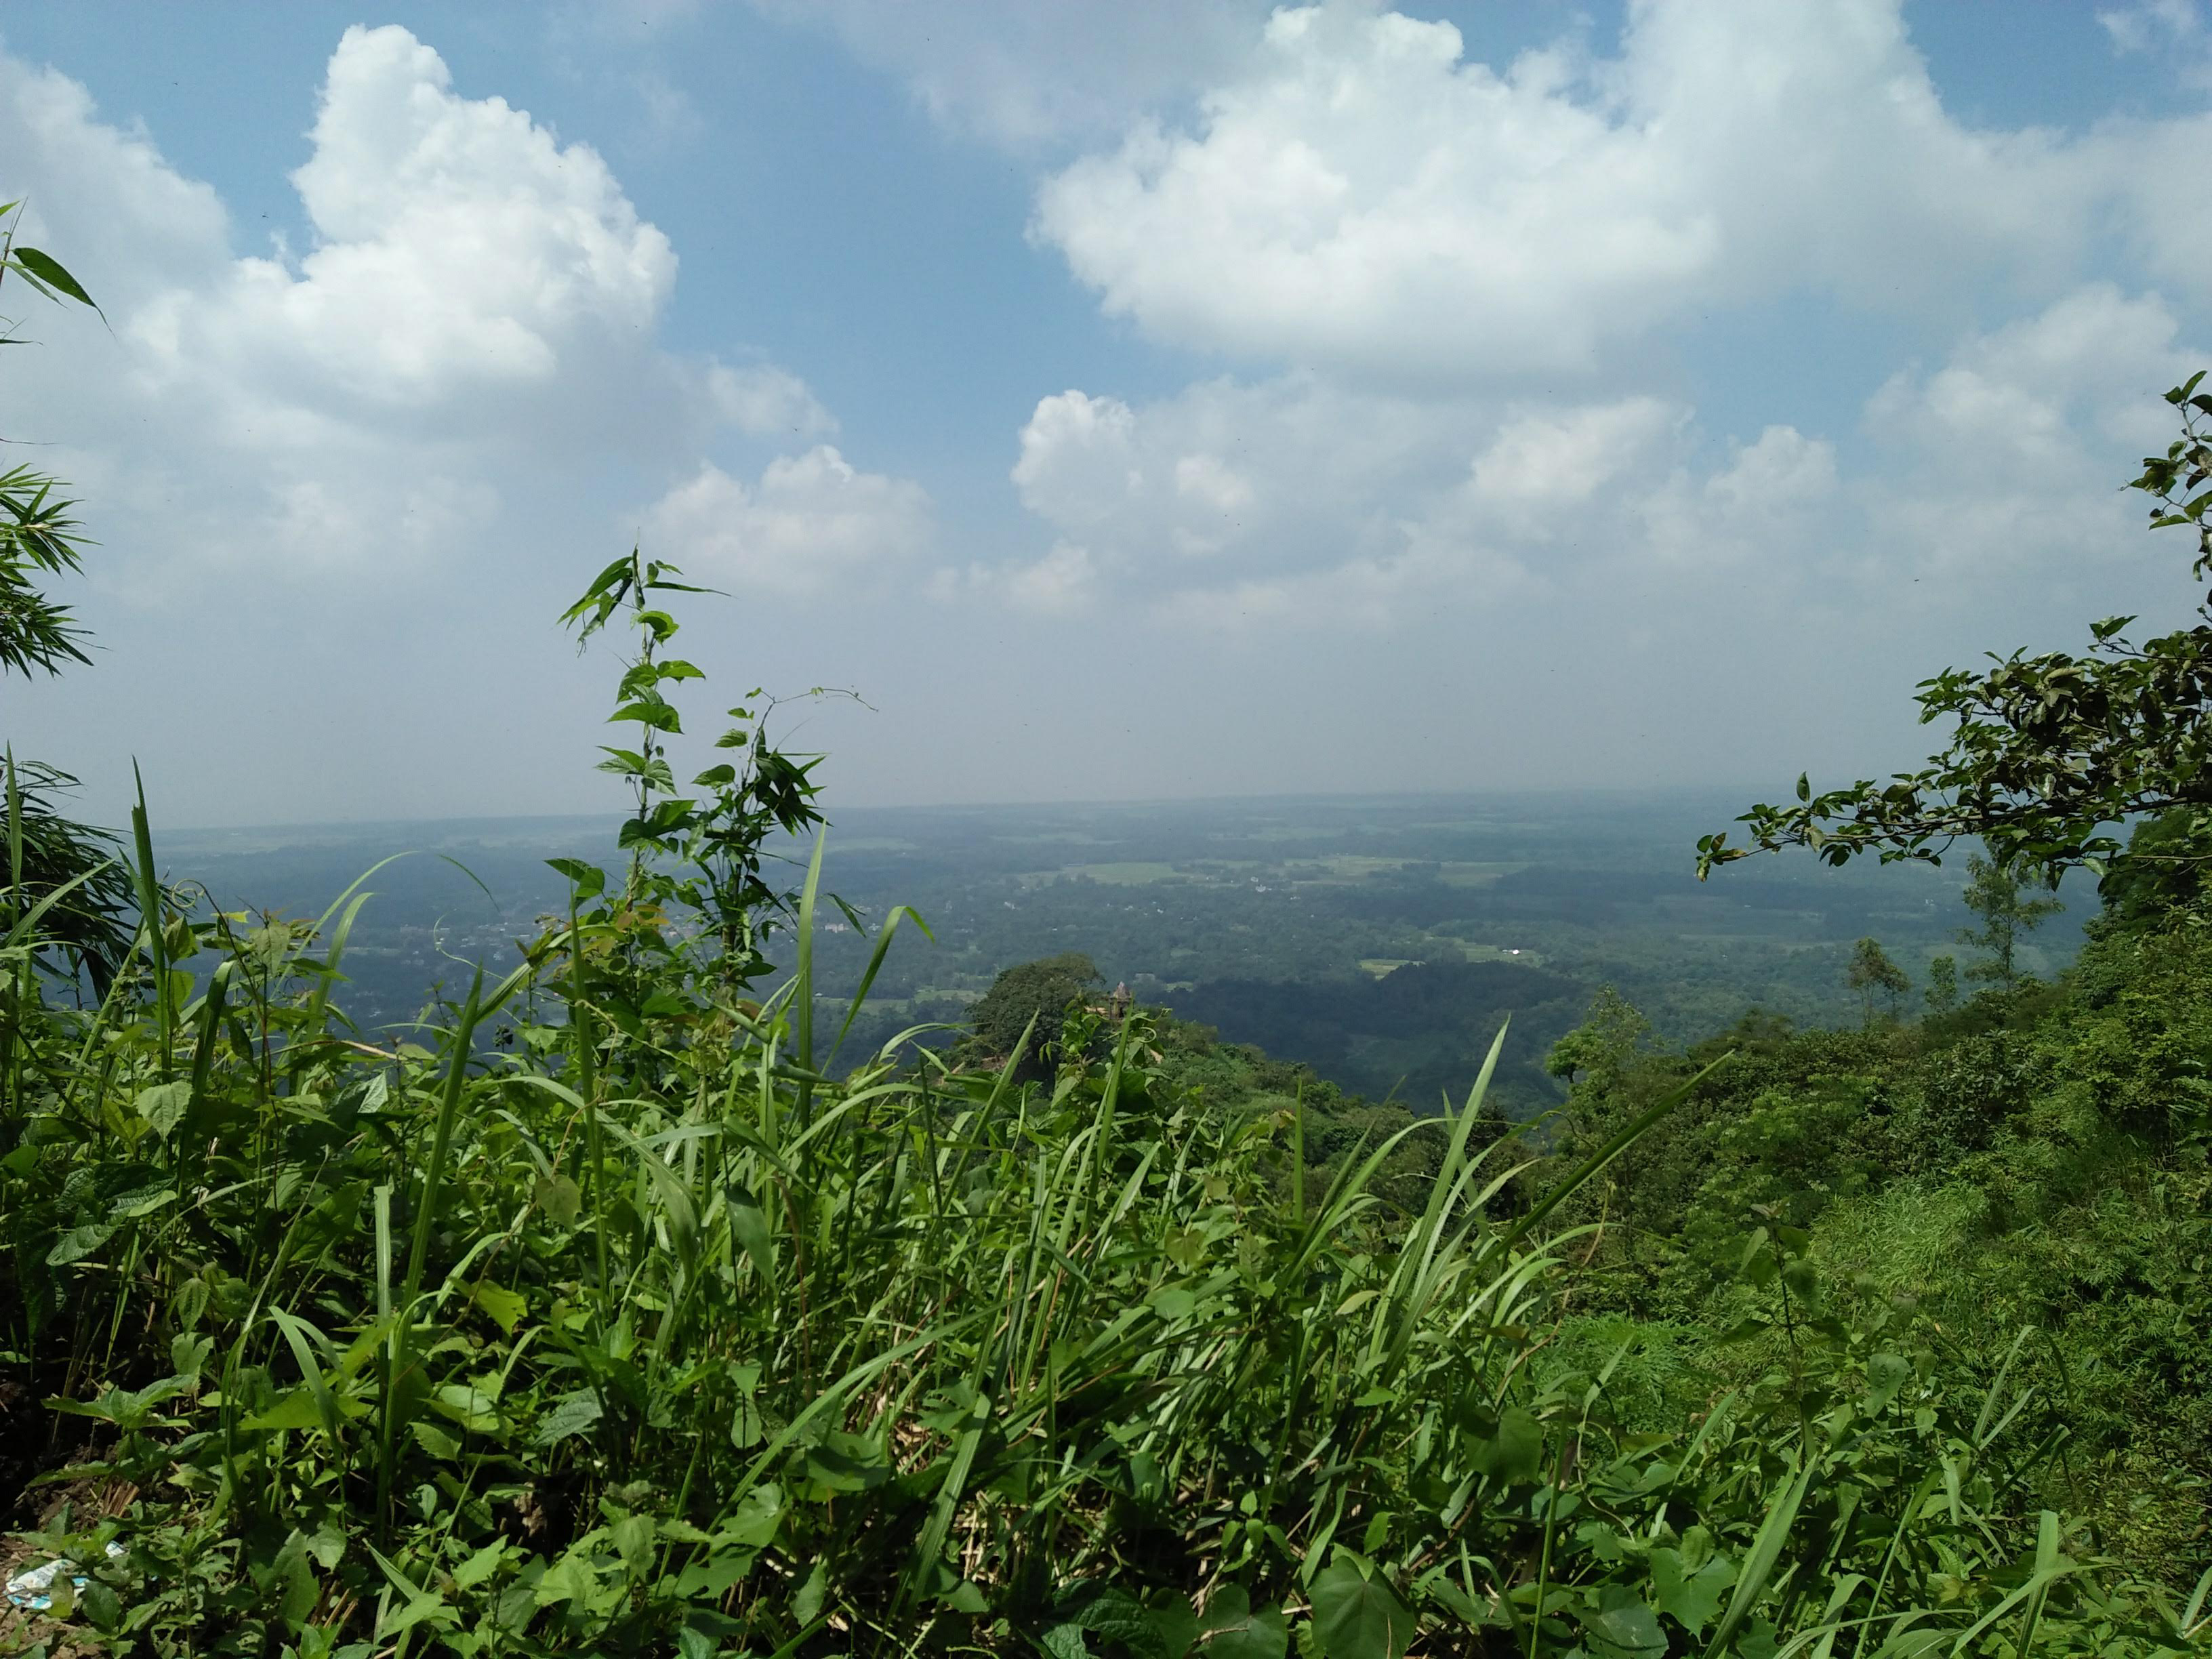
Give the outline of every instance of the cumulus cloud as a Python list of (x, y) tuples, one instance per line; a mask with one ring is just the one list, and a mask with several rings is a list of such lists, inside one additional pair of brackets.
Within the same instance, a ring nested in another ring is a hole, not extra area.
[(1086, 608), (1094, 596), (1096, 571), (1087, 549), (1063, 542), (1054, 546), (1041, 560), (1002, 574), (1003, 591), (1007, 601), (1017, 608), (1046, 615), (1069, 615)]
[(736, 368), (717, 364), (709, 371), (708, 386), (720, 413), (741, 431), (753, 436), (812, 435), (836, 432), (838, 423), (798, 376), (774, 365), (757, 365)]
[(1014, 479), (1025, 503), (1067, 544), (1084, 548), (1086, 583), (1175, 620), (1212, 625), (1396, 628), (1446, 608), (1574, 607), (1621, 583), (1659, 585), (1694, 610), (1751, 569), (1774, 596), (1831, 592), (1839, 582), (1870, 601), (1910, 580), (1930, 604), (2080, 570), (2085, 559), (2142, 557), (2135, 506), (2112, 489), (2114, 465), (2161, 443), (2169, 413), (2155, 395), (2196, 361), (2166, 301), (2090, 283), (2021, 321), (1966, 336), (1936, 365), (1898, 372), (1870, 398), (1860, 416), (1869, 440), (1856, 466), (1845, 466), (1832, 438), (1778, 422), (1737, 440), (1707, 431), (1689, 404), (1644, 393), (1596, 399), (1419, 398), (1352, 392), (1309, 374), (1252, 384), (1212, 381), (1143, 406), (1074, 390), (1042, 399), (1024, 433)]
[(668, 238), (639, 215), (603, 158), (587, 144), (567, 143), (501, 98), (463, 96), (439, 54), (403, 28), (348, 28), (330, 59), (305, 161), (291, 174), (311, 236), (304, 251), (240, 254), (220, 198), (167, 162), (150, 137), (104, 122), (81, 84), (0, 56), (0, 149), (40, 184), (27, 233), (62, 253), (102, 300), (112, 338), (40, 325), (47, 346), (11, 363), (7, 391), (57, 445), (55, 465), (100, 507), (103, 571), (116, 587), (149, 599), (173, 590), (208, 561), (280, 574), (379, 573), (466, 556), (523, 500), (577, 499), (580, 483), (614, 462), (700, 453), (723, 430), (763, 437), (819, 436), (835, 425), (798, 377), (769, 363), (733, 368), (665, 352), (654, 337), (678, 270)]
[(1887, 464), (1881, 486), (1867, 489), (1866, 559), (1894, 565), (1888, 550), (1908, 548), (1915, 562), (1955, 581), (2030, 574), (2063, 580), (2142, 551), (2140, 502), (2114, 489), (2116, 465), (2166, 446), (2172, 417), (2154, 392), (2179, 382), (2207, 360), (2202, 345), (2184, 343), (2180, 323), (2166, 301), (2100, 283), (2084, 287), (2036, 314), (1967, 338), (1939, 366), (1894, 374), (1870, 399), (1866, 419)]
[(780, 458), (769, 465), (757, 483), (748, 486), (710, 463), (661, 498), (644, 516), (644, 535), (659, 556), (670, 558), (692, 573), (745, 590), (790, 596), (818, 594), (836, 587), (848, 599), (859, 597), (849, 584), (921, 550), (928, 540), (930, 507), (926, 492), (911, 482), (857, 471), (833, 447), (820, 446), (798, 457)]
[(2156, 270), (2202, 292), (2212, 275), (2197, 216), (2173, 213), (2169, 191), (2212, 129), (2203, 118), (2108, 128), (2084, 137), (1969, 127), (1945, 108), (1893, 0), (1779, 7), (1750, 0), (1632, 3), (1617, 57), (1595, 58), (1571, 46), (1530, 53), (1500, 69), (1466, 59), (1454, 27), (1334, 0), (1273, 13), (1245, 58), (1211, 84), (1188, 121), (1139, 120), (1119, 143), (1060, 169), (1041, 185), (1032, 234), (1060, 252), (1107, 309), (1163, 339), (1244, 358), (1314, 367), (1349, 380), (1434, 386), (1592, 368), (1623, 343), (1712, 307), (1800, 290), (1878, 310), (1952, 306), (1974, 283), (1996, 280), (2060, 292), (2109, 214), (2128, 222)]

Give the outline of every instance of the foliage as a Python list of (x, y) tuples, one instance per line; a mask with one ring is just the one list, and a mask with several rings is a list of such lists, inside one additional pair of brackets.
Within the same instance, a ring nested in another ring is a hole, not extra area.
[[(1698, 1085), (1680, 1111), (1650, 1133), (1583, 1196), (1579, 1214), (1614, 1223), (1590, 1253), (1590, 1298), (1686, 1332), (1724, 1376), (1742, 1367), (1721, 1340), (1741, 1319), (1735, 1277), (1747, 1226), (1798, 1229), (1808, 1259), (1869, 1307), (1906, 1296), (1933, 1320), (1948, 1349), (1978, 1374), (1992, 1373), (2024, 1328), (2034, 1334), (2014, 1369), (2038, 1394), (2019, 1421), (2030, 1440), (2054, 1437), (2064, 1453), (2038, 1478), (2039, 1492), (2141, 1559), (2197, 1571), (2208, 1551), (2202, 1496), (2212, 1477), (2212, 1414), (2205, 1411), (2200, 1330), (2212, 1309), (2201, 1265), (2212, 1249), (2212, 1100), (2203, 1070), (2212, 1045), (2212, 943), (2184, 917), (2161, 929), (2106, 932), (2061, 984), (1989, 997), (1904, 1031), (1730, 1033), (1737, 1060)], [(1613, 1133), (1653, 1097), (1698, 1072), (1705, 1049), (1694, 1048), (1579, 1084), (1566, 1113), (1567, 1155)]]
[(1650, 1023), (1610, 986), (1601, 988), (1583, 1023), (1561, 1038), (1547, 1055), (1544, 1068), (1547, 1074), (1572, 1083), (1584, 1075), (1594, 1079), (1618, 1078), (1634, 1060), (1650, 1034)]
[(2129, 837), (2129, 856), (2111, 866), (2100, 886), (2106, 904), (2102, 921), (2107, 927), (2138, 930), (2160, 927), (2171, 915), (2200, 913), (2212, 890), (2212, 818), (2189, 809), (2175, 809), (2144, 818), (2135, 825)]
[(1929, 1012), (1937, 1016), (1948, 1015), (1956, 1008), (1960, 993), (1956, 958), (1950, 955), (1943, 954), (1934, 957), (1928, 964), (1929, 985), (1923, 995)]
[[(27, 898), (60, 896), (42, 933), (50, 945), (41, 967), (69, 975), (85, 974), (96, 989), (105, 987), (128, 943), (122, 917), (129, 899), (127, 884), (106, 834), (60, 815), (52, 797), (76, 787), (76, 780), (53, 767), (12, 759), (9, 761), (11, 872), (17, 892)], [(81, 643), (84, 633), (68, 610), (40, 591), (42, 580), (78, 573), (84, 542), (60, 482), (25, 465), (0, 470), (0, 675), (50, 673), (90, 662)], [(0, 204), (0, 288), (9, 276), (47, 299), (94, 304), (69, 270), (41, 250), (16, 243), (13, 222), (21, 203)], [(18, 343), (12, 332), (0, 331), (0, 346)]]
[(1986, 981), (2009, 994), (2021, 980), (2016, 957), (2021, 939), (2063, 908), (2055, 897), (2023, 898), (2023, 883), (2011, 870), (1978, 854), (1970, 854), (1966, 864), (1969, 878), (1962, 899), (1980, 926), (1960, 930), (1958, 939), (1984, 953), (1965, 969), (1967, 980)]
[[(635, 655), (625, 663), (610, 722), (636, 727), (635, 749), (606, 745), (599, 769), (625, 780), (635, 805), (618, 839), (632, 858), (620, 893), (592, 914), (623, 940), (617, 955), (635, 971), (647, 948), (659, 974), (678, 962), (710, 963), (710, 976), (721, 988), (743, 988), (769, 970), (765, 942), (793, 916), (788, 886), (769, 880), (766, 866), (782, 839), (805, 835), (823, 823), (811, 772), (819, 759), (790, 757), (771, 743), (767, 725), (775, 703), (757, 689), (748, 695), (762, 707), (733, 706), (714, 748), (737, 755), (703, 769), (690, 783), (702, 797), (679, 793), (670, 758), (670, 740), (684, 734), (680, 713), (665, 688), (705, 678), (695, 664), (661, 654), (681, 627), (654, 596), (708, 592), (674, 580), (681, 573), (672, 565), (646, 560), (635, 550), (607, 566), (561, 618), (582, 644), (618, 616), (627, 621), (636, 641)], [(709, 931), (714, 950), (702, 957), (669, 950), (661, 930), (679, 912)], [(554, 866), (578, 884), (574, 902), (596, 900), (605, 890), (604, 875), (562, 860)]]
[(1079, 952), (1067, 952), (1007, 968), (1000, 973), (988, 991), (968, 1007), (967, 1022), (974, 1035), (969, 1052), (981, 1057), (1014, 1060), (1019, 1079), (1031, 1082), (1046, 1077), (1067, 1053), (1061, 1040), (1064, 1018), (1095, 994), (1103, 979), (1091, 957)]
[(1853, 990), (1862, 996), (1865, 1024), (1874, 1024), (1876, 997), (1885, 998), (1889, 1016), (1895, 1018), (1901, 999), (1911, 988), (1909, 975), (1888, 957), (1877, 940), (1869, 937), (1856, 941), (1845, 977)]
[[(82, 542), (73, 502), (62, 497), (59, 482), (24, 465), (0, 471), (0, 672), (57, 672), (64, 664), (89, 662), (79, 642), (83, 635), (66, 608), (46, 598), (35, 585), (38, 578), (76, 574), (80, 568)], [(13, 220), (21, 204), (11, 201), (0, 208), (0, 289), (9, 276), (46, 298), (93, 305), (89, 297), (70, 273), (43, 251), (15, 242)], [(0, 344), (15, 343), (13, 333), (0, 333)]]
[[(1947, 670), (1918, 687), (1922, 723), (1955, 720), (1949, 745), (1921, 770), (1815, 793), (1802, 775), (1792, 805), (1758, 805), (1741, 817), (1750, 845), (1733, 848), (1723, 831), (1699, 840), (1698, 872), (1764, 850), (1805, 846), (1834, 866), (1870, 851), (1882, 860), (1936, 860), (1958, 837), (1979, 838), (1995, 865), (2054, 879), (2069, 866), (2125, 871), (2136, 885), (2170, 877), (2193, 886), (2202, 854), (2153, 843), (2121, 843), (2112, 829), (2139, 815), (2173, 813), (2192, 848), (2212, 810), (2207, 763), (2212, 726), (2212, 597), (2205, 599), (2196, 625), (2133, 645), (2123, 636), (2134, 617), (2113, 617), (2094, 623), (2086, 654), (2013, 653), (1986, 671)], [(2192, 527), (2199, 536), (2192, 576), (2212, 580), (2212, 397), (2197, 392), (2203, 373), (2166, 393), (2183, 426), (2165, 455), (2148, 458), (2131, 487), (2153, 495), (2152, 527)]]
[[(842, 1079), (827, 1073), (810, 1012), (819, 856), (796, 894), (737, 899), (761, 842), (712, 847), (702, 827), (744, 821), (718, 792), (678, 811), (657, 736), (636, 748), (641, 854), (621, 887), (574, 871), (575, 905), (497, 986), (477, 981), (418, 1045), (363, 1042), (336, 1009), (359, 889), (308, 921), (189, 907), (139, 835), (140, 923), (125, 969), (92, 1008), (26, 983), (17, 1042), (0, 1058), (0, 1367), (15, 1421), (10, 1484), (56, 1497), (34, 1543), (85, 1565), (55, 1610), (72, 1642), (155, 1654), (954, 1654), (1389, 1659), (1410, 1652), (1629, 1655), (1853, 1650), (2201, 1650), (2203, 1612), (2115, 1562), (2032, 1495), (2050, 1451), (2021, 1437), (2016, 1385), (1950, 1363), (1909, 1312), (1854, 1305), (1781, 1224), (1751, 1235), (1741, 1272), (1750, 1337), (1774, 1363), (1659, 1427), (1629, 1420), (1625, 1349), (1587, 1364), (1552, 1349), (1585, 1278), (1573, 1206), (1717, 1072), (1662, 1090), (1511, 1206), (1530, 1154), (1482, 1109), (1501, 1040), (1462, 1104), (1346, 1146), (1310, 1191), (1300, 1107), (1214, 1110), (1140, 1011), (1091, 1045), (1097, 1014), (1079, 1006), (1054, 1075), (1036, 1085), (891, 1046)], [(764, 995), (748, 947), (772, 916), (788, 918), (797, 966)], [(1412, 1145), (1427, 1146), (1427, 1184), (1386, 1204), (1377, 1179)], [(633, 561), (623, 604), (663, 575)]]

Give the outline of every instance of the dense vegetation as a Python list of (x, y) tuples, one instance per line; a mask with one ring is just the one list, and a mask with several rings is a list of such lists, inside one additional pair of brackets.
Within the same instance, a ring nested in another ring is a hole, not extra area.
[(2054, 984), (2018, 983), (1909, 1025), (1880, 1018), (1859, 1030), (1796, 1032), (1757, 1016), (1684, 1054), (1656, 1052), (1624, 1004), (1604, 1008), (1571, 1054), (1582, 1069), (1565, 1116), (1565, 1152), (1598, 1143), (1723, 1051), (1733, 1060), (1695, 1085), (1681, 1109), (1644, 1137), (1570, 1207), (1598, 1229), (1583, 1257), (1583, 1305), (1625, 1316), (1679, 1370), (1656, 1376), (1655, 1424), (1703, 1399), (1714, 1382), (1772, 1359), (1757, 1343), (1740, 1356), (1725, 1345), (1748, 1304), (1739, 1275), (1748, 1233), (1785, 1241), (1825, 1290), (1802, 1299), (1795, 1316), (1817, 1334), (1821, 1297), (1847, 1321), (1909, 1305), (1934, 1349), (1975, 1375), (1990, 1376), (2007, 1359), (2027, 1401), (2014, 1426), (2043, 1456), (2020, 1477), (2107, 1547), (2144, 1563), (2202, 1564), (2212, 1549), (2205, 1493), (2212, 1488), (2212, 1184), (2205, 1154), (2212, 1127), (2212, 937), (2192, 920), (2100, 930), (2075, 968)]
[[(628, 629), (606, 763), (635, 793), (615, 866), (560, 860), (566, 902), (495, 985), (482, 974), (413, 1042), (374, 1042), (342, 1012), (358, 887), (309, 920), (219, 909), (165, 871), (143, 805), (125, 859), (75, 887), (29, 861), (26, 793), (9, 780), (0, 1000), (0, 1495), (25, 1526), (16, 1554), (72, 1563), (7, 1639), (56, 1650), (257, 1654), (1109, 1655), (1134, 1659), (1397, 1659), (1407, 1652), (1656, 1659), (1659, 1655), (2158, 1654), (2212, 1648), (2190, 1502), (2203, 1474), (2203, 942), (2169, 888), (2121, 913), (2064, 984), (2010, 981), (1915, 1027), (1869, 1004), (1861, 1031), (1793, 1036), (1766, 1021), (1686, 1056), (1655, 1051), (1618, 998), (1539, 1058), (1572, 1084), (1563, 1132), (1511, 1130), (1488, 1093), (1512, 1038), (1501, 1031), (1449, 1109), (1417, 1119), (1106, 994), (1077, 962), (1015, 979), (952, 1053), (852, 1036), (909, 915), (842, 911), (822, 890), (823, 851), (787, 886), (772, 849), (819, 826), (810, 762), (781, 753), (756, 693), (686, 786), (677, 573), (633, 554), (605, 568), (565, 619), (582, 634)], [(100, 973), (58, 924), (71, 892), (127, 875), (126, 950)], [(825, 1016), (815, 952), (825, 935), (866, 941), (848, 1007)]]

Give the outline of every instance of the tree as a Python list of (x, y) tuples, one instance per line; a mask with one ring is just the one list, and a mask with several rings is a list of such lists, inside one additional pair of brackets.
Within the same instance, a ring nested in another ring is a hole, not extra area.
[(1026, 1031), (1030, 1033), (1029, 1049), (1018, 1076), (1026, 1080), (1048, 1075), (1057, 1063), (1062, 1016), (1103, 981), (1091, 957), (1079, 952), (1069, 952), (1013, 966), (1000, 973), (990, 988), (968, 1010), (976, 1042), (984, 1054), (994, 1058), (1011, 1055)]
[[(1759, 851), (1807, 847), (1832, 866), (1870, 852), (1885, 862), (1910, 860), (1936, 863), (1957, 838), (1979, 838), (1994, 865), (2051, 882), (2068, 867), (2090, 866), (2110, 884), (2116, 871), (2141, 886), (2197, 871), (2212, 854), (2212, 594), (2204, 598), (2195, 625), (2133, 646), (2122, 635), (2135, 618), (2114, 616), (2093, 623), (2086, 653), (1995, 657), (1991, 669), (1948, 669), (1917, 689), (1923, 723), (1954, 720), (1950, 744), (1922, 769), (1815, 794), (1802, 775), (1791, 805), (1758, 805), (1741, 817), (1749, 845), (1730, 846), (1726, 830), (1701, 838), (1698, 873)], [(2181, 432), (2163, 456), (2148, 457), (2130, 486), (2154, 497), (2151, 527), (2191, 527), (2198, 534), (2192, 577), (2212, 582), (2212, 395), (2198, 393), (2203, 372), (2165, 395), (2181, 416)], [(2139, 815), (2171, 813), (2190, 826), (2187, 851), (2120, 842), (2117, 827)]]
[[(0, 800), (0, 814), (12, 811), (21, 854), (0, 850), (0, 877), (10, 887), (9, 914), (60, 888), (70, 889), (47, 915), (44, 930), (101, 988), (122, 963), (131, 938), (122, 920), (130, 905), (130, 885), (106, 833), (75, 822), (58, 811), (54, 797), (76, 787), (77, 780), (52, 765), (15, 762), (10, 750), (4, 782), (12, 804)], [(0, 471), (0, 675), (52, 675), (89, 660), (81, 643), (85, 635), (67, 607), (49, 599), (38, 586), (43, 579), (77, 574), (83, 544), (74, 507), (58, 481), (25, 465)], [(67, 270), (43, 251), (15, 243), (11, 221), (21, 204), (0, 203), (0, 285), (10, 276), (46, 298), (94, 306), (90, 297)], [(14, 343), (16, 337), (0, 322), (0, 344)], [(0, 849), (7, 847), (6, 817), (0, 816)]]
[(1929, 963), (1929, 986), (1924, 995), (1930, 1014), (1940, 1017), (1952, 1012), (1957, 1006), (1960, 994), (1958, 969), (1955, 958), (1948, 954), (1936, 956)]
[(1619, 1076), (1634, 1060), (1650, 1030), (1649, 1019), (1609, 985), (1600, 987), (1583, 1023), (1558, 1039), (1544, 1060), (1544, 1072), (1572, 1085), (1584, 1079), (1603, 1084)]
[(2110, 867), (2099, 890), (2106, 905), (2101, 924), (2124, 932), (2142, 931), (2177, 909), (2199, 906), (2212, 890), (2212, 814), (2178, 808), (2144, 819), (2134, 827), (2128, 843), (2128, 856)]
[(2008, 994), (2015, 990), (2019, 976), (2014, 955), (2024, 936), (2064, 907), (2055, 897), (2024, 898), (2025, 884), (2013, 872), (1980, 854), (1970, 854), (1967, 863), (1969, 881), (1962, 896), (1968, 908), (1980, 920), (1980, 926), (1959, 930), (1960, 941), (1985, 953), (1983, 959), (1968, 964), (1965, 975), (1970, 980), (1993, 983)]
[(1876, 997), (1887, 997), (1892, 1018), (1895, 1017), (1900, 998), (1911, 988), (1909, 975), (1883, 950), (1877, 940), (1869, 936), (1857, 941), (1847, 969), (1847, 983), (1862, 996), (1865, 1024), (1871, 1028), (1875, 1020)]

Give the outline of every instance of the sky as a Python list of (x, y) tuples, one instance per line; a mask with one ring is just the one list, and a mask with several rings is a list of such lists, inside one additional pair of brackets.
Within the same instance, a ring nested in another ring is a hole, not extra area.
[(816, 752), (830, 805), (1658, 786), (1741, 788), (1749, 799), (1905, 767), (1929, 751), (1912, 686), (1987, 649), (2076, 647), (2092, 617), (2187, 617), (2190, 553), (2119, 487), (2170, 433), (2164, 390), (2212, 361), (2212, 222), (2192, 205), (2212, 127), (2212, 3), (2058, 0), (1634, 0), (1626, 5), (1188, 0), (561, 0), (553, 5), (72, 4), (0, 14), (0, 198), (27, 197), (21, 234), (76, 273), (105, 318), (0, 289), (23, 344), (0, 357), (0, 458), (65, 477), (94, 545), (64, 597), (94, 635), (94, 664), (49, 684), (0, 685), (7, 739), (80, 775), (88, 815), (118, 816), (139, 768), (155, 822), (188, 826), (600, 811), (621, 798), (594, 765), (620, 665), (604, 636), (580, 653), (555, 619), (597, 569), (635, 544), (720, 592), (679, 606), (694, 737), (751, 690), (856, 694), (779, 705), (786, 746)]

